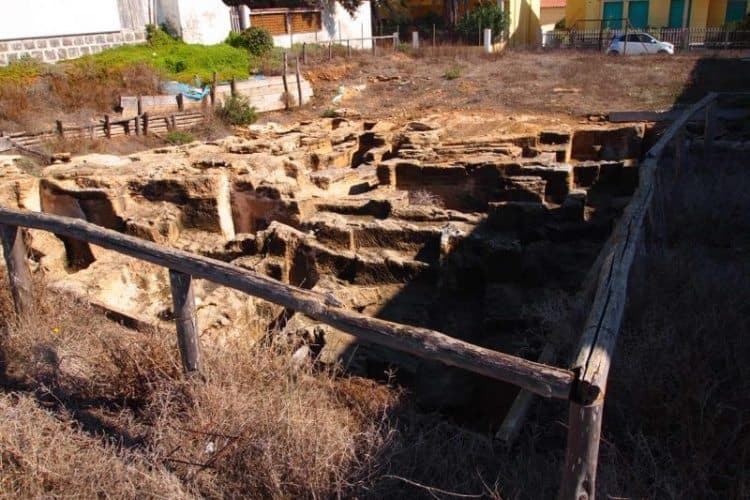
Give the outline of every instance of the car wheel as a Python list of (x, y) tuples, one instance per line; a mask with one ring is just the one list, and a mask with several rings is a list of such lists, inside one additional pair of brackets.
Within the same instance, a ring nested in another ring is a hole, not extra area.
[(659, 54), (668, 54), (670, 53), (666, 50), (662, 49), (657, 52)]
[(619, 55), (619, 51), (615, 50), (610, 50), (606, 53), (609, 55)]

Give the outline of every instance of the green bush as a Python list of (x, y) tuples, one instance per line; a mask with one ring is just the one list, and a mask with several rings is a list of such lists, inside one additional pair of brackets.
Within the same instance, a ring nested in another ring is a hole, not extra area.
[(165, 136), (166, 143), (167, 142), (174, 145), (188, 144), (187, 143), (193, 142), (194, 138), (192, 134), (187, 131), (174, 130), (170, 132)]
[(152, 24), (148, 24), (146, 27), (146, 35), (148, 43), (153, 47), (162, 47), (170, 45), (176, 42), (178, 40), (168, 33), (166, 29), (158, 28)]
[(217, 112), (218, 116), (226, 123), (230, 125), (249, 125), (257, 120), (257, 114), (255, 108), (250, 105), (248, 98), (241, 96), (231, 96)]
[(455, 30), (465, 36), (476, 35), (481, 30), (488, 28), (492, 30), (493, 37), (496, 37), (503, 33), (508, 23), (508, 18), (506, 14), (500, 6), (493, 2), (491, 3), (481, 3), (473, 10), (465, 14), (458, 22)]
[(274, 45), (272, 36), (269, 31), (263, 28), (254, 27), (250, 27), (240, 33), (231, 32), (225, 42), (234, 47), (247, 49), (250, 54), (257, 56), (261, 56), (270, 52)]
[(447, 69), (444, 74), (444, 78), (448, 80), (452, 80), (456, 79), (460, 77), (462, 72), (462, 68), (459, 66), (451, 66), (453, 67)]

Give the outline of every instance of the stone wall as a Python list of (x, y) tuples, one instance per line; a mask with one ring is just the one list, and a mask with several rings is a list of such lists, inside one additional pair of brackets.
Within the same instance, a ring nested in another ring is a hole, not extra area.
[(0, 41), (0, 66), (6, 65), (26, 56), (38, 59), (50, 63), (62, 60), (75, 58), (86, 55), (98, 53), (106, 49), (128, 44), (144, 43), (146, 39), (144, 30), (123, 30), (122, 32), (32, 38), (28, 39), (6, 40)]

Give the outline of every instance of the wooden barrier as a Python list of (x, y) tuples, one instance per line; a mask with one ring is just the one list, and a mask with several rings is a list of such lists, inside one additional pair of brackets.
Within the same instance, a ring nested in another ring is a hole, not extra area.
[[(598, 449), (601, 430), (602, 414), (608, 377), (625, 310), (630, 270), (643, 233), (646, 214), (651, 210), (655, 191), (658, 163), (667, 145), (676, 140), (675, 151), (676, 158), (684, 158), (682, 130), (692, 117), (705, 108), (705, 134), (713, 134), (715, 129), (713, 107), (719, 94), (709, 93), (680, 116), (649, 151), (639, 169), (639, 185), (610, 237), (601, 252), (596, 265), (600, 262), (597, 291), (587, 319), (572, 370), (577, 374), (577, 382), (571, 396), (568, 443), (559, 500), (589, 500), (594, 498)], [(710, 141), (703, 145), (710, 147)]]
[[(187, 276), (204, 279), (235, 289), (299, 312), (352, 335), (364, 341), (380, 345), (426, 359), (440, 362), (495, 379), (513, 384), (545, 397), (568, 399), (571, 391), (574, 375), (571, 371), (534, 362), (474, 345), (432, 330), (394, 323), (360, 314), (343, 308), (336, 301), (323, 294), (284, 284), (264, 275), (245, 270), (227, 263), (159, 245), (76, 219), (45, 214), (0, 208), (0, 223), (8, 226), (33, 228), (87, 242), (164, 267)], [(187, 345), (196, 334), (185, 321), (189, 292), (183, 278), (176, 278), (178, 290), (173, 292), (175, 304), (180, 306), (179, 316)], [(194, 372), (200, 365), (198, 354), (182, 351), (185, 372)], [(11, 286), (19, 286), (19, 282), (11, 282)]]

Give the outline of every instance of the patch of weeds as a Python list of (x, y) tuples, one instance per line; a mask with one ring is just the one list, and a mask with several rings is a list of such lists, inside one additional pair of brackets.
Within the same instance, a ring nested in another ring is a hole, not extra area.
[(165, 137), (165, 141), (173, 145), (178, 145), (187, 144), (193, 142), (194, 138), (191, 132), (185, 131), (175, 130), (168, 133)]
[(241, 96), (232, 96), (226, 100), (221, 108), (216, 112), (221, 120), (230, 125), (248, 125), (254, 123), (257, 119), (257, 114), (255, 108), (251, 106), (247, 97)]
[(461, 77), (462, 72), (462, 68), (459, 66), (455, 65), (447, 69), (444, 73), (443, 77), (447, 80), (453, 80), (458, 78)]
[(321, 117), (326, 118), (333, 118), (337, 117), (337, 113), (335, 109), (331, 108), (326, 108), (321, 115)]

